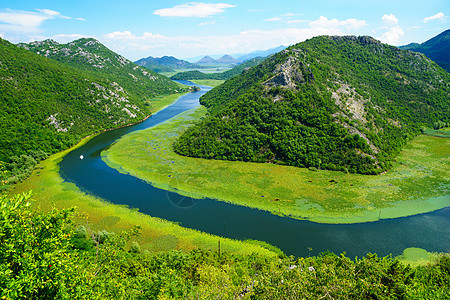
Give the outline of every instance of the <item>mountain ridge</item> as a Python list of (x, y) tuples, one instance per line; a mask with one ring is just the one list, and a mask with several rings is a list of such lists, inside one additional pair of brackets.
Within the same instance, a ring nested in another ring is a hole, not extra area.
[(419, 133), (421, 126), (432, 126), (433, 122), (448, 121), (450, 89), (450, 75), (422, 54), (402, 50), (382, 43), (368, 36), (321, 36), (292, 46), (268, 58), (257, 66), (227, 81), (201, 98), (201, 103), (208, 108), (208, 117), (195, 126), (191, 127), (179, 138), (174, 146), (176, 152), (183, 155), (206, 158), (279, 163), (302, 167), (310, 167), (373, 174), (378, 174), (390, 168), (392, 161), (406, 141)]
[[(28, 176), (36, 162), (57, 151), (68, 148), (87, 135), (107, 129), (123, 126), (142, 120), (150, 115), (154, 96), (182, 91), (186, 89), (164, 77), (131, 63), (92, 39), (75, 40), (72, 45), (62, 45), (50, 40), (29, 44), (15, 45), (5, 40), (0, 39), (0, 112), (0, 165), (2, 172), (0, 178), (9, 183), (15, 183)], [(103, 51), (110, 56), (102, 56), (93, 52), (85, 51), (82, 45)]]
[(450, 29), (447, 30), (428, 40), (421, 44), (417, 43), (411, 43), (407, 45), (401, 46), (398, 48), (405, 50), (409, 50), (419, 52), (424, 54), (428, 57), (433, 60), (450, 73)]

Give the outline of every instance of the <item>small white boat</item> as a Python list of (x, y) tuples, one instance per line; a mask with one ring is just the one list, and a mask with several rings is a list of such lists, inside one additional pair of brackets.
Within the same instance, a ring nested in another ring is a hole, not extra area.
[(84, 157), (83, 155), (80, 155), (79, 159), (80, 158), (81, 161)]

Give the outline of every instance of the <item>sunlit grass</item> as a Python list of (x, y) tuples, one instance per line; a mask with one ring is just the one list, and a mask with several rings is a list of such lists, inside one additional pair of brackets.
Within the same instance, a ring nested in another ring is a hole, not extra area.
[(414, 267), (426, 265), (432, 263), (436, 263), (442, 255), (450, 255), (447, 253), (448, 254), (438, 253), (434, 253), (428, 252), (424, 249), (418, 248), (408, 248), (403, 251), (402, 255), (396, 257), (399, 261), (405, 264), (408, 264)]
[[(236, 253), (251, 253), (255, 252), (270, 256), (276, 254), (257, 245), (224, 238), (181, 227), (178, 224), (150, 216), (124, 206), (111, 204), (100, 198), (82, 192), (75, 184), (64, 181), (59, 174), (59, 168), (58, 164), (64, 156), (72, 150), (85, 144), (90, 138), (86, 138), (73, 148), (53, 155), (38, 164), (30, 177), (23, 182), (12, 187), (10, 194), (15, 194), (32, 190), (34, 202), (33, 207), (40, 211), (48, 211), (54, 208), (61, 209), (65, 208), (76, 207), (77, 216), (76, 221), (91, 230), (106, 230), (110, 232), (119, 232), (139, 225), (141, 234), (134, 239), (141, 245), (141, 249), (150, 251), (183, 250), (187, 251), (196, 248), (217, 251), (218, 243), (220, 239), (221, 250)], [(167, 105), (178, 97), (164, 97), (160, 107)]]
[(176, 189), (179, 193), (196, 197), (207, 197), (269, 211), (273, 213), (296, 218), (328, 223), (349, 223), (375, 221), (381, 218), (392, 218), (433, 211), (450, 205), (449, 189), (450, 161), (449, 155), (450, 139), (446, 139), (422, 135), (407, 144), (399, 156), (393, 168), (384, 175), (363, 175), (321, 170), (316, 172), (294, 167), (277, 165), (200, 159), (180, 156), (173, 152), (172, 145), (177, 137), (189, 126), (207, 113), (204, 107), (184, 113), (165, 123), (147, 130), (135, 132), (122, 138), (107, 151), (102, 154), (103, 158), (110, 166), (143, 179), (158, 187), (170, 190)]

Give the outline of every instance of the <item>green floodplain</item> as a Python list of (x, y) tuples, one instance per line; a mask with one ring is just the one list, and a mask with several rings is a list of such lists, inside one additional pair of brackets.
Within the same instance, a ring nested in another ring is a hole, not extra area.
[[(8, 195), (32, 192), (33, 201), (32, 206), (37, 211), (51, 211), (55, 209), (76, 208), (76, 222), (86, 227), (91, 233), (100, 230), (105, 230), (109, 232), (119, 232), (129, 230), (138, 226), (140, 234), (132, 240), (138, 242), (142, 250), (152, 252), (175, 250), (189, 251), (198, 248), (217, 251), (219, 240), (222, 251), (245, 254), (257, 253), (268, 256), (276, 256), (277, 248), (263, 242), (255, 241), (239, 241), (216, 236), (191, 229), (184, 228), (175, 223), (146, 215), (126, 206), (110, 204), (102, 199), (88, 194), (82, 191), (74, 184), (66, 182), (60, 175), (58, 164), (67, 153), (83, 145), (96, 135), (84, 139), (72, 148), (52, 155), (37, 165), (29, 178), (22, 182), (12, 186)], [(180, 94), (156, 98), (155, 111), (162, 109), (178, 98)]]
[[(126, 206), (115, 205), (81, 191), (78, 187), (73, 184), (65, 182), (59, 174), (58, 164), (65, 155), (74, 149), (83, 145), (94, 136), (81, 140), (76, 146), (51, 156), (38, 164), (30, 177), (23, 182), (13, 186), (9, 193), (10, 195), (32, 191), (33, 199), (32, 207), (39, 211), (50, 211), (54, 209), (76, 208), (76, 222), (87, 227), (88, 231), (94, 232), (98, 230), (105, 230), (109, 232), (119, 232), (139, 226), (140, 235), (132, 239), (139, 243), (142, 251), (157, 252), (175, 250), (187, 251), (197, 248), (205, 250), (217, 251), (219, 240), (221, 250), (229, 253), (244, 254), (257, 253), (265, 256), (274, 257), (279, 253), (279, 249), (261, 241), (239, 241), (216, 236), (191, 229), (184, 228), (175, 223), (146, 215)], [(441, 255), (428, 252), (418, 248), (408, 248), (396, 259), (412, 265), (423, 265), (438, 260)], [(205, 112), (200, 108), (196, 111), (191, 111), (154, 129), (159, 130), (174, 122), (183, 120), (193, 122), (196, 115), (201, 115)], [(162, 109), (174, 101), (177, 97), (172, 95), (165, 97), (159, 97), (156, 111)], [(176, 182), (172, 180), (169, 184), (159, 184), (171, 190), (180, 179), (173, 178)], [(216, 82), (194, 81), (198, 84), (219, 84)], [(123, 140), (112, 148), (116, 149), (119, 144), (123, 144)], [(275, 202), (279, 204), (283, 203), (281, 199)], [(184, 157), (176, 156), (180, 159), (189, 159)], [(231, 163), (229, 162), (215, 161), (219, 163)], [(182, 129), (189, 126), (187, 122)], [(168, 134), (174, 137), (176, 133)], [(444, 162), (448, 165), (448, 159)], [(443, 170), (448, 169), (444, 165)], [(201, 160), (207, 162), (213, 161)], [(277, 213), (277, 210), (271, 212)]]
[(325, 223), (352, 223), (374, 221), (385, 218), (395, 218), (433, 211), (450, 205), (450, 197), (448, 193), (450, 174), (450, 139), (424, 135), (420, 135), (406, 145), (396, 160), (394, 167), (384, 175), (364, 175), (322, 170), (312, 171), (308, 169), (280, 165), (212, 160), (179, 156), (172, 149), (173, 142), (184, 130), (206, 114), (204, 106), (184, 113), (164, 123), (149, 129), (132, 133), (123, 137), (101, 154), (107, 165), (120, 171), (143, 179), (159, 188), (176, 191), (181, 194), (196, 198), (206, 197), (268, 211), (274, 214)]

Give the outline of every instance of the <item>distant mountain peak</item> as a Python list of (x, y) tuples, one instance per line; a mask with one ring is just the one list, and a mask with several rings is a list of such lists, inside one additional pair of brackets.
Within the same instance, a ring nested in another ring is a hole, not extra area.
[(196, 62), (196, 63), (200, 64), (209, 63), (213, 63), (217, 61), (211, 57), (207, 55), (208, 56), (204, 56), (203, 58)]
[(277, 163), (286, 165), (373, 174), (377, 174), (389, 169), (402, 146), (410, 139), (420, 133), (421, 126), (432, 127), (434, 122), (448, 122), (450, 75), (425, 56), (382, 43), (368, 36), (320, 36), (292, 46), (267, 58), (258, 65), (228, 80), (203, 96), (199, 102), (208, 108), (208, 116), (185, 132), (174, 145), (174, 149), (178, 154), (202, 158)]
[(230, 55), (225, 55), (215, 61), (219, 63), (223, 63), (234, 64), (240, 62), (232, 56)]

